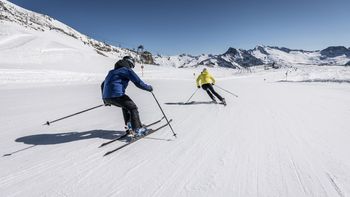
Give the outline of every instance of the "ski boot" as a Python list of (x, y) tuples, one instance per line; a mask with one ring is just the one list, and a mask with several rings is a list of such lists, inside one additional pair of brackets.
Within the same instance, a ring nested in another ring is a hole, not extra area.
[(150, 130), (144, 127), (142, 127), (135, 130), (135, 137), (141, 137), (148, 134), (149, 131)]
[(125, 124), (126, 133), (128, 137), (134, 137), (135, 134), (133, 130), (132, 129), (131, 123), (129, 121), (126, 126)]
[(212, 103), (217, 104), (217, 103), (216, 99), (212, 99)]
[(226, 98), (222, 98), (222, 100), (221, 101), (224, 106), (226, 106), (227, 105), (225, 99)]

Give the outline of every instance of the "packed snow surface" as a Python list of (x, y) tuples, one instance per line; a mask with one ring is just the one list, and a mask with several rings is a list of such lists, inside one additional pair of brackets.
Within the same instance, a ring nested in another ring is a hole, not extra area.
[[(35, 82), (29, 87), (17, 82), (0, 89), (1, 127), (0, 149), (2, 157), (0, 159), (0, 196), (348, 196), (350, 192), (350, 149), (349, 145), (350, 87), (348, 83), (328, 83), (286, 82), (285, 75), (286, 70), (269, 70), (257, 69), (250, 73), (241, 73), (224, 69), (210, 69), (217, 78), (217, 85), (237, 94), (238, 98), (216, 88), (227, 100), (227, 106), (206, 103), (210, 100), (203, 90), (198, 91), (192, 100), (197, 102), (190, 105), (182, 105), (196, 89), (193, 73), (198, 74), (200, 70), (145, 66), (150, 70), (144, 73), (144, 80), (154, 87), (154, 92), (169, 118), (173, 119), (172, 125), (178, 137), (174, 139), (169, 128), (165, 128), (126, 148), (105, 157), (104, 153), (125, 143), (117, 142), (102, 148), (97, 147), (122, 133), (124, 125), (120, 108), (114, 107), (104, 107), (46, 126), (41, 125), (47, 120), (51, 120), (101, 104), (99, 80), (90, 81), (83, 77), (80, 82), (68, 83), (58, 81), (46, 86)], [(130, 85), (127, 93), (138, 105), (142, 122), (147, 123), (154, 121), (162, 116), (151, 94)], [(315, 67), (308, 69), (308, 73), (326, 75), (319, 70), (325, 70), (329, 79), (338, 72), (329, 68)], [(299, 72), (306, 72), (306, 67), (295, 71), (290, 71), (290, 77)], [(345, 70), (342, 76), (345, 80), (349, 70)]]

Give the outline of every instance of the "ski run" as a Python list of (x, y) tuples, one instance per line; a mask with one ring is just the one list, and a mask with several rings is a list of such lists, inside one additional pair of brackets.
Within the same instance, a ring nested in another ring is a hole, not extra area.
[[(114, 142), (103, 148), (97, 148), (102, 144), (124, 133), (124, 126), (121, 110), (115, 107), (103, 107), (54, 123), (50, 126), (42, 126), (43, 122), (88, 108), (100, 103), (100, 84), (83, 83), (67, 85), (1, 88), (1, 121), (0, 196), (196, 196), (347, 196), (350, 192), (350, 149), (349, 144), (350, 86), (346, 83), (277, 82), (283, 79), (284, 71), (258, 71), (252, 74), (237, 74), (227, 78), (225, 69), (212, 70), (220, 85), (238, 94), (239, 98), (217, 91), (226, 97), (227, 106), (212, 104), (204, 91), (200, 91), (192, 98), (194, 102), (186, 105), (176, 104), (186, 101), (196, 88), (194, 80), (189, 77), (195, 70), (177, 70), (169, 68), (168, 72), (173, 73), (173, 77), (156, 79), (150, 72), (146, 81), (154, 87), (154, 91), (169, 118), (173, 119), (172, 125), (178, 137), (174, 138), (168, 126), (137, 142), (106, 157), (102, 156), (107, 152), (121, 145), (125, 142)], [(145, 123), (150, 123), (162, 116), (151, 94), (130, 85), (128, 94), (132, 96), (139, 107), (141, 119)], [(317, 70), (309, 69), (316, 74)]]

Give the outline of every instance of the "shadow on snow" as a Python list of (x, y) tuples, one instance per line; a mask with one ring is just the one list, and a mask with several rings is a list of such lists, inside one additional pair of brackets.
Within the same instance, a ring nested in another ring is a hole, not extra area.
[(170, 102), (164, 103), (167, 105), (193, 105), (208, 104), (217, 104), (211, 101), (192, 101), (187, 103), (183, 102)]
[(90, 139), (94, 138), (109, 139), (113, 139), (124, 134), (126, 132), (122, 131), (100, 130), (90, 130), (92, 131), (78, 132), (61, 133), (51, 134), (44, 134), (32, 135), (21, 137), (15, 140), (17, 142), (21, 142), (26, 144), (37, 145), (48, 145), (66, 143), (74, 141)]
[(280, 80), (276, 82), (284, 82), (299, 83), (297, 82), (304, 83), (320, 82), (327, 83), (350, 83), (350, 80), (336, 79), (311, 79), (307, 80), (294, 81), (288, 80)]

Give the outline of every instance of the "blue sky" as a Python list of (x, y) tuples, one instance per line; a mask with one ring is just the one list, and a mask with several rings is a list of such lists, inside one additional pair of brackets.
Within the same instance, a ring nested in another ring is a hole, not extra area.
[(309, 50), (322, 49), (328, 46), (339, 45), (350, 47), (350, 0), (214, 0), (210, 1), (204, 0), (83, 0), (9, 0), (14, 3), (28, 9), (51, 16), (87, 35), (99, 40), (118, 46), (134, 48), (141, 44), (149, 51), (166, 55), (172, 55), (186, 53), (196, 55), (204, 53), (218, 54), (225, 52), (230, 47), (249, 49), (261, 44)]

